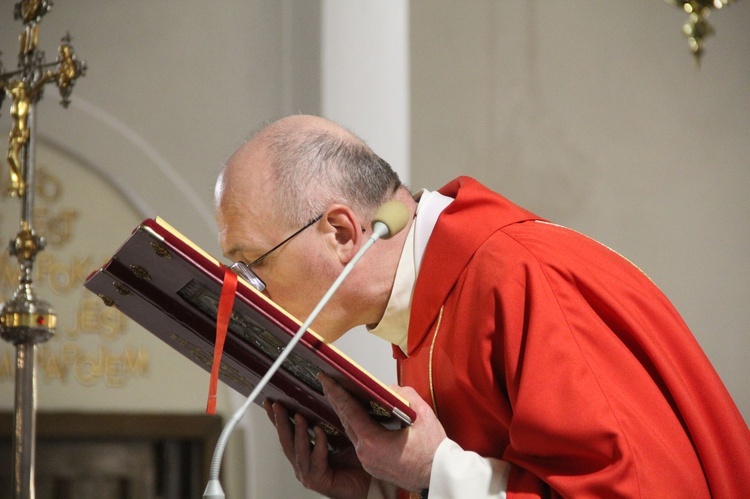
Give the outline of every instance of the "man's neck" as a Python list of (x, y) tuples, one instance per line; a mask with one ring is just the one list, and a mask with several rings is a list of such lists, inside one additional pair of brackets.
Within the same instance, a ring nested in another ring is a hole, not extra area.
[(402, 202), (407, 207), (409, 214), (407, 224), (399, 233), (388, 239), (377, 242), (373, 250), (376, 250), (367, 261), (367, 267), (363, 274), (368, 275), (374, 280), (371, 295), (373, 299), (369, 308), (372, 312), (367, 315), (367, 320), (364, 324), (377, 324), (382, 318), (391, 295), (398, 265), (402, 254), (407, 237), (413, 223), (417, 207), (417, 203), (405, 187), (400, 187), (392, 199)]

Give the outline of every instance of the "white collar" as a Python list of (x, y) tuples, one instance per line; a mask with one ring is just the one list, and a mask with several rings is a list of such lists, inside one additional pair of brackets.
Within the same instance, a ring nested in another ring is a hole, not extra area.
[(407, 352), (407, 343), (409, 319), (413, 291), (423, 255), (432, 232), (439, 216), (446, 207), (452, 202), (453, 198), (445, 196), (436, 191), (430, 191), (423, 189), (415, 194), (414, 198), (418, 203), (415, 220), (410, 227), (398, 265), (390, 297), (383, 316), (380, 322), (372, 328), (368, 327), (369, 332), (400, 347), (403, 352)]

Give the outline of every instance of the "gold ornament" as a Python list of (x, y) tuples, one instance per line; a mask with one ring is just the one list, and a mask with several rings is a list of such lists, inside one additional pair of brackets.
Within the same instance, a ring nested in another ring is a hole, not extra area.
[(732, 0), (664, 0), (667, 2), (683, 9), (689, 15), (688, 20), (683, 26), (682, 31), (687, 38), (689, 46), (695, 59), (696, 65), (700, 66), (700, 59), (703, 53), (704, 39), (714, 33), (713, 27), (708, 23), (707, 19), (710, 14), (712, 9), (720, 9), (734, 1)]

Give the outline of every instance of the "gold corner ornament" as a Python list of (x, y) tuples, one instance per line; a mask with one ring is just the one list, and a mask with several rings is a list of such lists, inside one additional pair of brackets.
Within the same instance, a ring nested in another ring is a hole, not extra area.
[(712, 26), (709, 24), (707, 19), (713, 9), (718, 10), (733, 2), (735, 0), (665, 0), (666, 2), (679, 7), (685, 11), (688, 15), (688, 21), (683, 25), (682, 32), (687, 37), (689, 46), (694, 58), (696, 65), (700, 66), (700, 60), (703, 53), (704, 39), (715, 32)]
[(379, 403), (371, 400), (370, 402), (370, 406), (372, 410), (373, 414), (379, 417), (391, 417), (391, 412), (386, 407)]

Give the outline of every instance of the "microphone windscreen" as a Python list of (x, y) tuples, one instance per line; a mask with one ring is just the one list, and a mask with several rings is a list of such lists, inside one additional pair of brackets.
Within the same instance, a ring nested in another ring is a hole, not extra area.
[(376, 222), (380, 222), (387, 226), (389, 233), (381, 237), (384, 239), (388, 239), (402, 230), (407, 224), (409, 217), (409, 211), (405, 204), (399, 201), (392, 200), (381, 205), (377, 211), (372, 221), (373, 226)]

